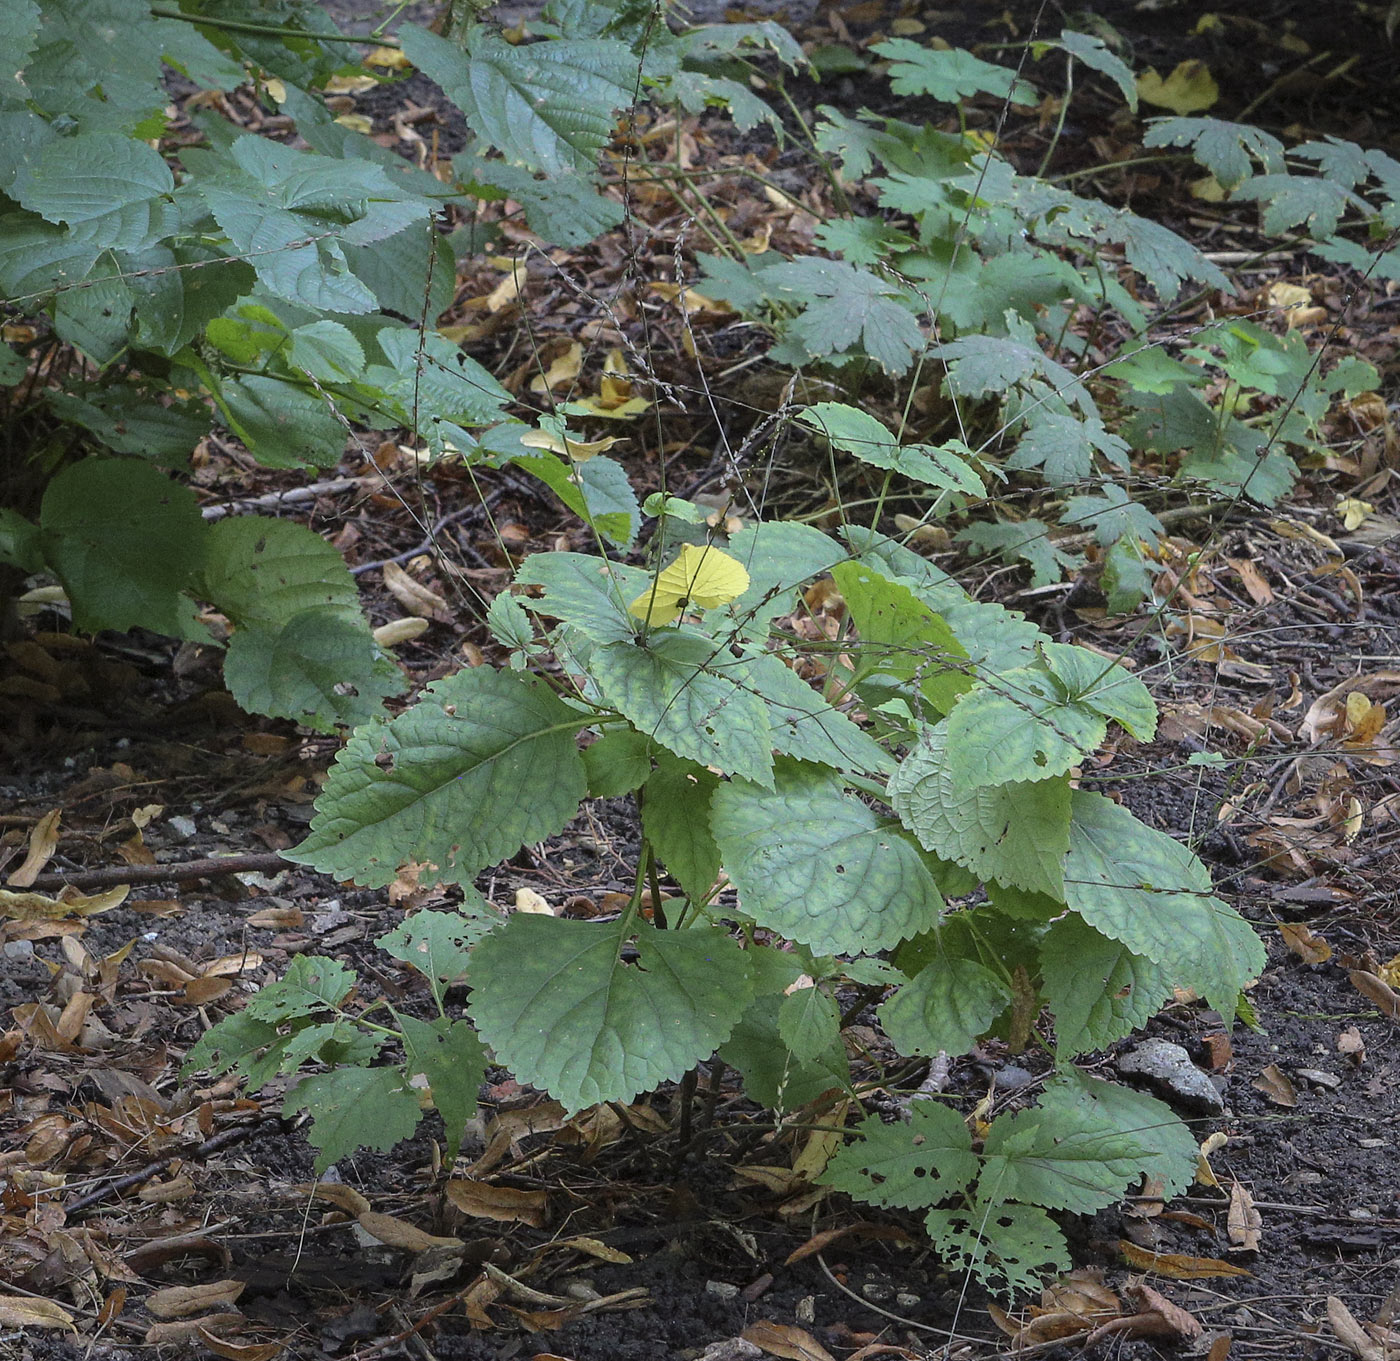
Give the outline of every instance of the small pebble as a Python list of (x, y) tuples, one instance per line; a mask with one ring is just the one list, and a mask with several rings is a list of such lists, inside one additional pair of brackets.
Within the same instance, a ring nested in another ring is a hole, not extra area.
[(1355, 1221), (1369, 1221), (1375, 1218), (1374, 1212), (1365, 1208), (1358, 1207), (1348, 1212), (1348, 1217)]
[(900, 1292), (895, 1297), (895, 1301), (901, 1308), (910, 1309), (916, 1307), (921, 1303), (921, 1297), (917, 1295), (906, 1292)]
[(864, 1297), (875, 1302), (883, 1302), (890, 1299), (894, 1293), (891, 1287), (883, 1282), (875, 1281), (868, 1281), (861, 1286), (861, 1292)]
[(195, 835), (197, 828), (194, 819), (183, 815), (176, 815), (167, 820), (166, 826), (175, 839), (181, 841), (187, 841)]
[(33, 943), (28, 940), (20, 940), (6, 941), (0, 951), (5, 959), (14, 961), (32, 959), (35, 953)]
[(794, 1311), (796, 1320), (800, 1323), (810, 1324), (815, 1322), (816, 1314), (816, 1304), (815, 1297), (809, 1295), (799, 1300)]
[(722, 1299), (734, 1299), (739, 1295), (740, 1287), (732, 1283), (715, 1280), (706, 1281), (706, 1292)]
[(996, 1072), (994, 1081), (996, 1088), (1003, 1091), (1012, 1092), (1020, 1090), (1034, 1082), (1036, 1077), (1028, 1070), (1017, 1065), (1008, 1064)]

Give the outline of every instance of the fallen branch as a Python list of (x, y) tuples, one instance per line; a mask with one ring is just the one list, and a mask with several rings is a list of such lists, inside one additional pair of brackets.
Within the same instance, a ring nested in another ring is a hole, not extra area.
[(182, 863), (127, 866), (112, 866), (83, 870), (49, 872), (38, 876), (31, 887), (40, 892), (60, 890), (65, 887), (84, 889), (103, 888), (126, 884), (148, 884), (166, 881), (180, 881), (249, 872), (274, 872), (288, 867), (288, 863), (277, 851), (236, 855), (207, 857)]

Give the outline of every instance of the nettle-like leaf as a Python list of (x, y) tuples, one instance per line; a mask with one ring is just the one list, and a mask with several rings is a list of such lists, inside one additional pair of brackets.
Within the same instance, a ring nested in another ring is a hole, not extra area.
[(1285, 168), (1284, 145), (1271, 134), (1251, 124), (1243, 124), (1205, 117), (1172, 117), (1152, 120), (1144, 135), (1143, 142), (1146, 147), (1184, 146), (1192, 148), (1195, 157), (1227, 191), (1234, 189), (1252, 173), (1255, 159), (1270, 173), (1282, 172)]
[(973, 1152), (970, 1132), (958, 1112), (934, 1099), (912, 1102), (909, 1121), (886, 1124), (877, 1116), (868, 1116), (852, 1129), (856, 1137), (839, 1149), (818, 1179), (820, 1183), (845, 1192), (869, 1204), (902, 1209), (921, 1209), (969, 1188), (979, 1171), (979, 1160)]
[(426, 978), (437, 1002), (441, 1006), (448, 986), (465, 976), (472, 946), (504, 920), (476, 891), (469, 888), (465, 900), (456, 911), (421, 910), (408, 917), (389, 932), (375, 940), (378, 947), (394, 958), (411, 966)]
[(1081, 790), (1073, 794), (1070, 850), (1065, 861), (1065, 900), (1096, 930), (1162, 967), (1171, 983), (1197, 988), (1226, 1017), (1233, 1016), (1240, 991), (1263, 968), (1264, 948), (1252, 927), (1233, 909), (1214, 896), (1210, 873), (1193, 853), (1170, 836), (1146, 826), (1128, 810), (1101, 795)]
[(1069, 848), (1070, 794), (1067, 778), (971, 787), (956, 780), (949, 769), (946, 722), (925, 730), (918, 745), (905, 757), (888, 788), (893, 808), (927, 850), (971, 869), (981, 877), (1060, 898), (1063, 888), (1063, 859)]
[(1170, 994), (1172, 982), (1160, 966), (1128, 950), (1122, 943), (1104, 936), (1075, 915), (1069, 913), (1051, 925), (1041, 943), (1041, 972), (1046, 998), (1054, 1015), (1057, 1052), (1062, 1056), (1103, 1048), (1146, 1024)]
[(796, 605), (797, 589), (801, 584), (827, 570), (847, 556), (845, 549), (832, 538), (809, 525), (786, 521), (765, 521), (746, 525), (730, 538), (729, 552), (749, 574), (749, 588), (722, 611), (721, 616), (733, 620), (735, 627), (766, 637), (768, 620), (791, 611)]
[(679, 756), (771, 787), (772, 743), (766, 706), (752, 687), (749, 663), (732, 657), (724, 647), (704, 635), (677, 628), (653, 629), (644, 644), (620, 641), (596, 649), (588, 667), (604, 701), (622, 713), (638, 730)]
[(941, 50), (925, 47), (908, 39), (896, 38), (876, 44), (872, 50), (891, 62), (890, 81), (894, 93), (904, 95), (928, 95), (941, 102), (957, 103), (981, 92), (1022, 104), (1035, 103), (1035, 89), (1027, 82), (1018, 78), (1013, 70), (986, 62), (961, 49)]
[(623, 222), (626, 210), (618, 200), (604, 196), (584, 174), (559, 172), (539, 177), (524, 167), (473, 155), (454, 159), (453, 166), (458, 176), (468, 181), (470, 190), (481, 190), (479, 197), (509, 197), (521, 204), (531, 229), (546, 242), (567, 246), (587, 245)]
[(184, 633), (187, 610), (180, 594), (191, 585), (207, 550), (207, 530), (192, 492), (138, 460), (88, 458), (59, 471), (46, 488), (39, 515), (44, 558), (59, 577), (72, 604), (76, 626), (84, 631), (121, 630), (139, 626), (172, 636)]
[(1113, 482), (1104, 483), (1099, 493), (1070, 497), (1060, 521), (1064, 525), (1091, 526), (1098, 542), (1106, 547), (1124, 537), (1156, 544), (1164, 533), (1161, 523), (1148, 509), (1132, 499), (1124, 488)]
[(979, 685), (961, 698), (947, 720), (947, 756), (949, 773), (958, 783), (981, 786), (1056, 778), (1064, 774), (1104, 741), (1107, 727), (1101, 714), (1088, 704), (1069, 699), (1053, 674), (1040, 667), (1020, 667)]
[(336, 960), (324, 957), (300, 955), (294, 957), (282, 977), (264, 988), (249, 1001), (245, 1010), (253, 1018), (276, 1024), (334, 1009), (348, 996), (356, 981), (354, 973)]
[(927, 343), (915, 317), (902, 301), (907, 291), (900, 285), (845, 262), (810, 256), (768, 266), (762, 276), (764, 285), (772, 290), (774, 297), (801, 308), (800, 314), (788, 325), (793, 336), (815, 360), (840, 355), (858, 346), (889, 374), (905, 372)]
[(752, 994), (744, 952), (718, 927), (664, 932), (625, 917), (613, 923), (577, 922), (517, 913), (479, 945), (473, 955), (471, 1014), (483, 1039), (520, 1080), (546, 1089), (572, 1111), (605, 1101), (627, 1101), (665, 1081), (677, 1079), (727, 1039)]
[(318, 1176), (339, 1159), (366, 1148), (385, 1152), (413, 1134), (421, 1115), (417, 1094), (398, 1069), (381, 1067), (344, 1067), (303, 1078), (286, 1096), (282, 1109), (287, 1117), (305, 1109), (313, 1117), (307, 1138), (318, 1151), (314, 1166)]
[(514, 853), (523, 844), (558, 833), (576, 811), (587, 787), (574, 735), (588, 721), (538, 681), (482, 668), (464, 671), (431, 685), (414, 707), (392, 721), (372, 723), (356, 731), (337, 758), (317, 806), (309, 837), (287, 857), (338, 877), (381, 888), (392, 882), (401, 866), (412, 862), (424, 865), (420, 883), (467, 883), (482, 869)]
[(102, 249), (140, 251), (174, 232), (180, 218), (172, 197), (174, 176), (159, 152), (144, 143), (114, 132), (88, 132), (50, 142), (17, 176), (11, 194), (18, 202), (52, 222), (66, 224), (74, 238)]
[[(839, 1033), (823, 1051), (803, 1062), (788, 1046), (779, 1030), (784, 999), (771, 991), (751, 1001), (727, 1042), (718, 1050), (718, 1056), (741, 1075), (746, 1096), (766, 1109), (784, 1111), (796, 1110), (831, 1092), (849, 1093), (851, 1088), (848, 1057)], [(755, 974), (759, 956), (755, 948), (744, 952), (755, 957)], [(792, 975), (781, 980), (784, 987), (793, 982)]]
[(1145, 685), (1120, 665), (1084, 648), (1046, 642), (1041, 645), (1041, 652), (1050, 670), (1062, 683), (1072, 701), (1092, 709), (1106, 718), (1117, 722), (1133, 737), (1140, 741), (1150, 741), (1155, 736), (1157, 717), (1156, 705)]
[(900, 1054), (932, 1056), (942, 1052), (957, 1056), (968, 1052), (1012, 1001), (1013, 992), (1004, 979), (974, 959), (941, 951), (879, 1009), (881, 1024)]
[(944, 905), (931, 874), (913, 845), (845, 787), (840, 778), (820, 768), (781, 759), (776, 763), (772, 790), (744, 780), (731, 781), (716, 789), (712, 804), (712, 828), (730, 878), (739, 890), (743, 911), (755, 921), (821, 954), (872, 953), (933, 927)]
[(421, 1075), (427, 1080), (434, 1105), (443, 1120), (446, 1136), (448, 1167), (454, 1161), (460, 1148), (465, 1125), (476, 1110), (480, 1085), (484, 1079), (487, 1063), (486, 1053), (470, 1022), (442, 1017), (432, 1023), (397, 1013), (405, 1050), (404, 1075), (410, 1078)]
[(570, 463), (548, 452), (517, 455), (510, 461), (544, 482), (566, 506), (609, 541), (624, 549), (632, 545), (640, 522), (640, 513), (635, 494), (625, 470), (614, 460), (599, 455), (583, 463)]
[(417, 68), (434, 80), (462, 111), (473, 131), (508, 157), (538, 171), (556, 175), (591, 166), (613, 132), (613, 111), (632, 102), (639, 82), (638, 61), (627, 43), (609, 38), (571, 39), (512, 45), (480, 25), (466, 30), (464, 48), (408, 23), (399, 34), (404, 52)]
[(809, 1063), (818, 1059), (840, 1041), (840, 1009), (835, 998), (820, 986), (799, 987), (785, 996), (779, 1004), (778, 1030), (783, 1043), (799, 1063)]
[(1072, 1261), (1062, 1232), (1043, 1209), (1030, 1205), (973, 1199), (967, 1206), (954, 1209), (932, 1209), (925, 1218), (925, 1227), (940, 1259), (954, 1270), (970, 1273), (994, 1293), (1013, 1295), (1034, 1289), (1047, 1274), (1068, 1272)]
[(996, 553), (1002, 561), (1011, 564), (1023, 561), (1031, 566), (1031, 585), (1035, 587), (1053, 584), (1079, 569), (1084, 561), (1081, 555), (1062, 551), (1052, 537), (1049, 526), (1034, 518), (1012, 521), (998, 517), (993, 521), (977, 521), (958, 531), (954, 539), (986, 554)]
[(871, 466), (896, 472), (909, 478), (941, 489), (979, 497), (985, 493), (985, 483), (966, 460), (974, 455), (960, 440), (938, 448), (925, 445), (901, 446), (878, 420), (867, 413), (843, 403), (825, 402), (804, 409), (797, 417), (801, 422), (822, 432), (836, 448), (849, 453)]
[(1131, 111), (1136, 113), (1138, 108), (1138, 93), (1131, 68), (1107, 46), (1103, 39), (1091, 34), (1066, 29), (1061, 32), (1059, 44), (1066, 52), (1092, 69), (1108, 76), (1118, 87)]
[(1265, 232), (1279, 237), (1300, 225), (1310, 234), (1325, 238), (1334, 236), (1344, 214), (1351, 208), (1365, 208), (1365, 204), (1347, 187), (1328, 178), (1279, 173), (1251, 176), (1234, 190), (1234, 198), (1259, 202), (1262, 206), (1262, 225)]
[(628, 613), (627, 606), (650, 582), (651, 574), (642, 569), (610, 561), (600, 556), (568, 552), (532, 553), (521, 564), (514, 579), (518, 585), (542, 587), (540, 596), (521, 599), (522, 606), (546, 617), (561, 620), (597, 643), (631, 642), (638, 628), (637, 621)]

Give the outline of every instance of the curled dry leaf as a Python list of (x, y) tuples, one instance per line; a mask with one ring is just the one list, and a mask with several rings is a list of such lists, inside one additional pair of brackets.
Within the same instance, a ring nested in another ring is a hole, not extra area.
[(1262, 1093), (1275, 1104), (1287, 1108), (1294, 1108), (1297, 1104), (1297, 1094), (1292, 1082), (1277, 1064), (1270, 1064), (1264, 1068), (1251, 1085)]
[(429, 619), (422, 617), (404, 617), (389, 622), (374, 629), (373, 636), (375, 643), (382, 648), (389, 648), (411, 641), (426, 632), (431, 625)]
[(57, 808), (43, 815), (34, 826), (29, 837), (26, 858), (19, 868), (12, 873), (7, 880), (8, 884), (16, 888), (29, 888), (57, 850), (59, 827), (62, 810)]
[(1358, 1027), (1353, 1025), (1340, 1033), (1336, 1043), (1337, 1052), (1357, 1066), (1364, 1064), (1366, 1053), (1364, 1039)]
[(1151, 1271), (1173, 1279), (1183, 1280), (1206, 1279), (1217, 1277), (1248, 1277), (1254, 1274), (1246, 1269), (1220, 1259), (1200, 1257), (1184, 1254), (1160, 1253), (1141, 1248), (1125, 1240), (1119, 1240), (1118, 1249), (1125, 1262), (1136, 1270)]
[(1328, 1321), (1337, 1337), (1353, 1354), (1360, 1361), (1388, 1361), (1386, 1348), (1371, 1337), (1339, 1297), (1329, 1296), (1327, 1300), (1327, 1313)]
[(768, 1320), (759, 1320), (744, 1330), (740, 1337), (768, 1354), (789, 1361), (835, 1361), (830, 1353), (806, 1331), (793, 1325), (783, 1324)]
[(121, 885), (99, 894), (88, 896), (74, 890), (64, 889), (56, 898), (37, 893), (17, 893), (7, 890), (0, 890), (0, 917), (21, 921), (49, 921), (72, 917), (86, 917), (109, 911), (122, 904), (130, 893), (130, 885)]
[(1262, 1219), (1250, 1193), (1237, 1181), (1232, 1185), (1227, 1221), (1228, 1235), (1232, 1250), (1257, 1253), (1262, 1237)]
[(291, 1188), (299, 1194), (310, 1195), (316, 1199), (327, 1201), (348, 1214), (357, 1218), (371, 1209), (369, 1201), (360, 1193), (351, 1186), (341, 1183), (322, 1183), (308, 1184), (302, 1183)]
[(460, 1247), (459, 1239), (435, 1236), (405, 1221), (392, 1216), (367, 1210), (358, 1216), (358, 1223), (369, 1235), (388, 1246), (417, 1253), (438, 1247)]
[(283, 1343), (277, 1342), (240, 1344), (228, 1341), (214, 1334), (206, 1326), (198, 1326), (195, 1333), (211, 1352), (230, 1361), (272, 1361), (283, 1351)]
[(1306, 925), (1299, 923), (1284, 923), (1279, 926), (1279, 931), (1290, 951), (1309, 964), (1320, 964), (1330, 959), (1332, 955), (1331, 945), (1322, 937), (1314, 933)]
[(157, 1322), (147, 1329), (144, 1339), (147, 1344), (158, 1345), (181, 1343), (200, 1336), (207, 1331), (216, 1334), (236, 1330), (246, 1325), (247, 1321), (242, 1314), (235, 1312), (222, 1312), (198, 1318)]
[(1400, 1020), (1400, 994), (1378, 975), (1365, 970), (1355, 969), (1349, 971), (1349, 978), (1355, 988), (1375, 1004), (1382, 1014), (1394, 1020)]
[(0, 1295), (0, 1327), (11, 1328), (73, 1328), (74, 1316), (60, 1305), (49, 1300), (18, 1296)]
[(544, 1226), (548, 1217), (548, 1197), (545, 1191), (526, 1191), (466, 1178), (455, 1178), (446, 1183), (446, 1195), (452, 1205), (467, 1215), (502, 1222), (522, 1222), (537, 1228)]
[(436, 619), (442, 622), (450, 622), (451, 612), (446, 601), (439, 595), (415, 579), (397, 563), (388, 562), (382, 568), (384, 584), (389, 591), (410, 614), (427, 619)]
[(174, 1286), (157, 1290), (145, 1299), (144, 1304), (148, 1311), (160, 1319), (182, 1319), (222, 1305), (230, 1305), (239, 1298), (245, 1288), (245, 1282), (234, 1279), (189, 1286)]

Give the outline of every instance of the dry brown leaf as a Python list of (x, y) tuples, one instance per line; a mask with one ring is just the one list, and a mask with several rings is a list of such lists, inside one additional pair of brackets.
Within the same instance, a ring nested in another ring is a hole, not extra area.
[(537, 1228), (545, 1226), (548, 1215), (548, 1198), (546, 1192), (521, 1190), (466, 1178), (454, 1178), (446, 1183), (446, 1197), (456, 1208), (469, 1215), (501, 1222), (522, 1222)]
[(769, 1320), (759, 1320), (744, 1330), (740, 1337), (768, 1354), (789, 1361), (836, 1361), (829, 1352), (806, 1331), (798, 1327)]
[(1364, 1064), (1366, 1055), (1364, 1039), (1358, 1027), (1352, 1025), (1338, 1035), (1336, 1043), (1337, 1052), (1358, 1066)]
[(346, 1213), (356, 1218), (371, 1210), (370, 1202), (359, 1192), (349, 1185), (342, 1183), (295, 1184), (292, 1189), (299, 1194), (310, 1195), (316, 1199), (327, 1201)]
[(7, 883), (16, 888), (29, 888), (55, 853), (58, 845), (59, 826), (62, 810), (55, 808), (42, 816), (31, 830), (26, 857), (21, 866), (9, 876)]
[(1250, 1193), (1237, 1181), (1232, 1185), (1227, 1220), (1228, 1237), (1232, 1248), (1241, 1251), (1258, 1252), (1262, 1236), (1262, 1219)]
[(1354, 969), (1349, 971), (1349, 978), (1355, 988), (1375, 1004), (1382, 1014), (1394, 1020), (1400, 1020), (1400, 994), (1379, 976), (1366, 970)]
[(1271, 604), (1275, 598), (1273, 589), (1254, 562), (1248, 559), (1226, 558), (1227, 562), (1240, 578), (1248, 594), (1255, 603), (1263, 605)]
[(1331, 945), (1322, 937), (1312, 932), (1306, 925), (1299, 923), (1284, 923), (1279, 925), (1279, 931), (1290, 951), (1307, 963), (1313, 965), (1323, 963), (1332, 957)]
[(858, 1221), (841, 1227), (819, 1232), (792, 1252), (785, 1260), (784, 1265), (791, 1265), (824, 1250), (836, 1242), (847, 1237), (885, 1239), (907, 1247), (913, 1244), (907, 1233), (894, 1226), (862, 1221)]
[(0, 1295), (0, 1326), (8, 1328), (73, 1328), (74, 1316), (57, 1303), (44, 1299), (7, 1295)]
[(391, 648), (416, 639), (431, 627), (430, 621), (423, 617), (402, 617), (379, 626), (372, 631), (375, 643), (382, 648)]
[(148, 1311), (159, 1319), (181, 1319), (221, 1305), (230, 1305), (239, 1298), (245, 1288), (245, 1282), (233, 1279), (196, 1285), (166, 1287), (155, 1291), (143, 1301)]
[(1206, 1357), (1206, 1361), (1228, 1361), (1233, 1343), (1233, 1334), (1226, 1333), (1218, 1336), (1213, 1340)]
[(86, 917), (109, 911), (122, 904), (130, 892), (130, 885), (122, 885), (93, 896), (84, 895), (76, 890), (65, 889), (55, 898), (37, 893), (18, 893), (0, 889), (0, 917), (23, 921), (56, 920), (68, 917)]
[(366, 1210), (358, 1215), (358, 1223), (371, 1236), (388, 1246), (417, 1253), (439, 1247), (460, 1247), (460, 1240), (448, 1237), (435, 1236), (405, 1221), (389, 1215)]
[(247, 920), (249, 926), (261, 929), (275, 929), (280, 930), (295, 929), (305, 924), (305, 913), (298, 907), (268, 907), (252, 914)]
[(1118, 1250), (1127, 1264), (1137, 1270), (1152, 1271), (1170, 1278), (1182, 1280), (1205, 1279), (1217, 1277), (1249, 1277), (1254, 1274), (1244, 1268), (1219, 1259), (1200, 1257), (1183, 1254), (1159, 1253), (1139, 1247), (1126, 1240), (1118, 1240)]
[(1337, 1337), (1353, 1354), (1360, 1361), (1388, 1361), (1386, 1353), (1387, 1349), (1373, 1340), (1339, 1297), (1329, 1296), (1326, 1304), (1328, 1321)]
[(1294, 1108), (1297, 1104), (1296, 1091), (1292, 1082), (1277, 1064), (1270, 1064), (1264, 1068), (1251, 1085), (1262, 1093), (1275, 1104), (1287, 1108)]
[(242, 1314), (235, 1312), (223, 1312), (194, 1319), (174, 1320), (155, 1323), (145, 1332), (144, 1339), (147, 1344), (158, 1345), (180, 1343), (199, 1337), (206, 1331), (215, 1332), (234, 1330), (246, 1325), (247, 1321)]
[(233, 986), (232, 981), (225, 977), (201, 977), (192, 980), (184, 986), (182, 994), (178, 1000), (190, 1006), (202, 1006), (223, 996), (230, 992)]
[(213, 1334), (207, 1327), (201, 1325), (196, 1328), (196, 1334), (208, 1349), (228, 1361), (271, 1361), (282, 1352), (284, 1344), (278, 1342), (241, 1344), (228, 1341)]
[(1110, 1324), (1097, 1330), (1086, 1341), (1086, 1345), (1109, 1331), (1122, 1332), (1134, 1337), (1170, 1337), (1180, 1341), (1193, 1341), (1202, 1335), (1203, 1329), (1198, 1320), (1151, 1287), (1142, 1282), (1125, 1286), (1125, 1294), (1137, 1312), (1116, 1324)]
[(388, 562), (382, 569), (384, 585), (400, 604), (411, 614), (419, 617), (447, 622), (451, 620), (451, 611), (445, 599), (418, 581), (396, 563)]

